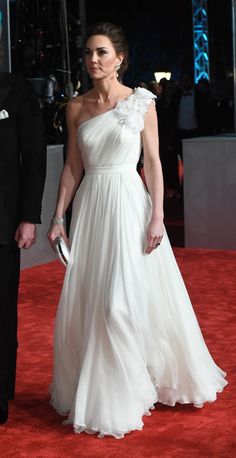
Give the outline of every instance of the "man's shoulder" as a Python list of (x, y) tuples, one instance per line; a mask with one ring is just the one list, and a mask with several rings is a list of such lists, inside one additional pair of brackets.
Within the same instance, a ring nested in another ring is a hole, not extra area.
[(169, 100), (170, 98), (170, 103), (171, 107), (174, 106), (174, 107), (178, 105), (180, 103), (182, 92), (179, 88), (175, 88), (177, 89), (171, 94)]

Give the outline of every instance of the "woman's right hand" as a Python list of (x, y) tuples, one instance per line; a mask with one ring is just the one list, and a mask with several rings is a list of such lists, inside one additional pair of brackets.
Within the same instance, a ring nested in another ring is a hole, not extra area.
[(50, 243), (53, 249), (55, 250), (54, 239), (55, 241), (56, 237), (62, 237), (65, 241), (67, 245), (69, 245), (69, 241), (64, 228), (63, 224), (52, 224), (48, 232), (47, 236)]

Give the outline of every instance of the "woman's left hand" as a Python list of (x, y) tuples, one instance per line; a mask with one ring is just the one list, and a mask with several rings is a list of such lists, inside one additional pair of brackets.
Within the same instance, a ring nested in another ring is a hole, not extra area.
[(160, 245), (161, 242), (164, 234), (164, 227), (163, 220), (161, 220), (157, 217), (152, 217), (148, 225), (147, 230), (147, 241), (145, 251), (145, 253), (149, 254)]

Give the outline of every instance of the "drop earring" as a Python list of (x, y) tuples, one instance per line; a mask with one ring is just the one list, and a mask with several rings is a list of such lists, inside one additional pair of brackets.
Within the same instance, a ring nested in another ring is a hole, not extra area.
[(118, 70), (121, 68), (121, 64), (117, 64), (115, 65), (116, 75), (117, 79), (119, 76)]

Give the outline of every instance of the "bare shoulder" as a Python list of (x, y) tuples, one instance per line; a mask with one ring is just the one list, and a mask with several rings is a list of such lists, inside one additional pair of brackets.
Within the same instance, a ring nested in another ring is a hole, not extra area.
[(83, 119), (83, 117), (87, 110), (88, 101), (91, 99), (92, 95), (92, 90), (88, 91), (82, 95), (75, 97), (68, 102), (67, 107), (67, 115), (68, 119), (73, 121), (73, 124), (74, 122), (77, 128), (81, 121), (81, 116)]
[(84, 102), (85, 94), (73, 98), (67, 103), (66, 112), (67, 121), (68, 125), (75, 126), (73, 127), (78, 127), (79, 121), (78, 121), (80, 118), (83, 111), (85, 100)]
[(66, 106), (67, 112), (67, 113), (71, 115), (72, 117), (77, 113), (78, 113), (81, 108), (83, 101), (82, 103), (83, 96), (73, 97), (67, 104), (67, 108)]

